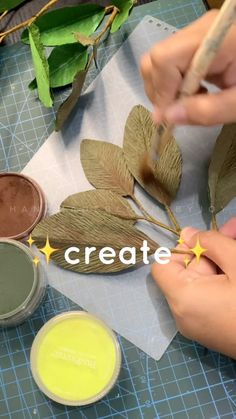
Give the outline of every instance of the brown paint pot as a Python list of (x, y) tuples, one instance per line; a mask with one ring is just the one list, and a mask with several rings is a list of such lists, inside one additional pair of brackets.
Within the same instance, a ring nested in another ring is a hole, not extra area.
[(0, 173), (0, 237), (13, 239), (17, 240), (21, 240), (27, 237), (46, 214), (47, 208), (45, 197), (40, 187), (33, 179), (21, 174), (8, 172), (10, 173)]

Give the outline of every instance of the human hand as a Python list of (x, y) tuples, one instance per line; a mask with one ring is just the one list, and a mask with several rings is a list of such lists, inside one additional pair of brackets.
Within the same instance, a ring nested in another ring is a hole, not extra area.
[(219, 11), (212, 10), (189, 26), (175, 34), (169, 38), (157, 44), (146, 54), (142, 57), (141, 64), (141, 71), (144, 81), (145, 90), (154, 107), (154, 119), (157, 124), (165, 121), (176, 124), (213, 125), (223, 123), (228, 123), (236, 120), (236, 56), (235, 52), (236, 46), (236, 25), (233, 25), (226, 37), (209, 71), (207, 80), (213, 83), (223, 90), (216, 93), (199, 93), (189, 98), (185, 98), (180, 101), (176, 100), (184, 75), (189, 67), (192, 57), (200, 45), (202, 40)]
[(188, 338), (192, 339), (209, 348), (217, 351), (236, 359), (236, 240), (236, 217), (230, 220), (222, 227), (220, 232), (212, 231), (203, 232), (190, 227), (183, 230), (181, 236), (185, 243), (179, 247), (189, 249), (195, 247), (198, 238), (201, 246), (207, 250), (197, 263), (195, 256), (187, 255), (191, 260), (186, 269), (184, 262), (184, 255), (176, 254), (172, 255), (170, 263), (166, 265), (154, 264), (152, 268), (152, 276), (165, 295), (168, 303), (176, 322), (177, 327), (181, 334)]

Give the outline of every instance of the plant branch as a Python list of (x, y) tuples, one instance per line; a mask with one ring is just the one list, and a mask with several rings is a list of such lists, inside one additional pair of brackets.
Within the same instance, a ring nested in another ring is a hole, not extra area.
[(8, 12), (8, 10), (5, 10), (0, 16), (0, 20), (1, 20), (5, 17)]
[[(94, 38), (95, 44), (98, 44), (103, 36), (111, 26), (116, 16), (119, 12), (119, 10), (118, 8), (114, 6), (110, 6), (113, 10), (104, 27), (100, 33)], [(106, 11), (110, 8), (109, 7), (105, 9)]]
[(184, 250), (173, 248), (174, 249), (170, 249), (171, 253), (180, 254), (184, 254), (193, 255), (192, 251), (190, 250)]
[(165, 208), (169, 217), (169, 218), (174, 226), (179, 233), (181, 230), (181, 228), (173, 212), (169, 206), (167, 205), (166, 204)]
[(0, 33), (0, 44), (4, 38), (8, 35), (26, 26), (28, 26), (31, 24), (40, 16), (56, 3), (59, 0), (50, 0), (49, 2), (40, 9), (38, 13), (37, 13), (32, 17), (26, 20), (4, 32)]
[(163, 223), (160, 222), (150, 215), (145, 209), (141, 203), (136, 197), (135, 195), (131, 195), (130, 197), (137, 206), (141, 211), (143, 213), (144, 217), (137, 218), (141, 220), (142, 219), (147, 221), (160, 227), (173, 233), (179, 237), (179, 232), (176, 230)]
[(212, 225), (212, 229), (218, 231), (218, 226), (217, 222), (216, 215), (215, 213), (212, 213), (211, 220)]

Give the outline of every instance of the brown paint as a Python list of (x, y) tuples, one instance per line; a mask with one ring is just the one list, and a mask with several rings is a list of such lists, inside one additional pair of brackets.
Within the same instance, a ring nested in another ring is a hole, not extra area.
[(0, 237), (20, 239), (25, 238), (31, 232), (38, 222), (42, 219), (45, 214), (46, 205), (44, 196), (38, 185), (31, 179), (23, 175), (14, 173), (0, 173)]

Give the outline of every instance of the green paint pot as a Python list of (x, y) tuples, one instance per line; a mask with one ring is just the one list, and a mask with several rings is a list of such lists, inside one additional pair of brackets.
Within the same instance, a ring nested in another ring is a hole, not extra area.
[(46, 288), (46, 279), (43, 271), (40, 265), (34, 263), (35, 256), (28, 247), (21, 243), (10, 239), (1, 239), (0, 242), (0, 326), (15, 326), (21, 323), (31, 316), (38, 307), (44, 296)]

